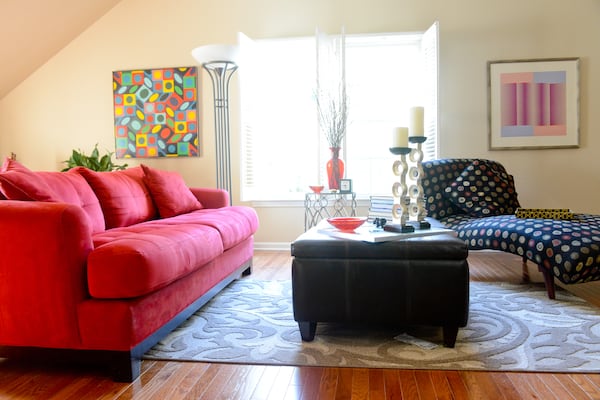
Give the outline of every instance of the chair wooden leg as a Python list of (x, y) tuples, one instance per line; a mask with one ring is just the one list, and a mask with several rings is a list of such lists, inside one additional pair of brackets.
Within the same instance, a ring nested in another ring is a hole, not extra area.
[(549, 270), (539, 265), (538, 266), (538, 270), (543, 274), (544, 278), (545, 287), (549, 298), (551, 299), (555, 299), (555, 286), (554, 277)]
[(522, 258), (522, 282), (525, 283), (529, 283), (530, 281), (530, 277), (528, 268), (527, 259), (524, 255)]

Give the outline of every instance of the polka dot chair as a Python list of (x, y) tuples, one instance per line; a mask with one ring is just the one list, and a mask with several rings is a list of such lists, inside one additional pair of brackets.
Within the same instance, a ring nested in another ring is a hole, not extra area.
[(566, 284), (582, 283), (600, 279), (600, 216), (576, 213), (569, 219), (533, 218), (519, 218), (515, 214), (520, 205), (512, 176), (498, 162), (480, 159), (442, 159), (423, 162), (424, 175), (422, 181), (428, 215), (458, 232), (458, 237), (464, 240), (472, 250), (492, 249), (512, 253), (523, 257), (523, 279), (528, 280), (527, 261), (535, 263), (544, 276), (548, 296), (554, 299), (554, 278)]

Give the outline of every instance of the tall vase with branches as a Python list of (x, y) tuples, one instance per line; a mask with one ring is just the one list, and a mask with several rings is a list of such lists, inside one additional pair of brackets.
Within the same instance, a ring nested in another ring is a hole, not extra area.
[(348, 120), (348, 102), (346, 90), (345, 69), (345, 34), (343, 29), (339, 39), (333, 39), (317, 31), (316, 37), (317, 45), (317, 79), (316, 102), (318, 113), (320, 129), (324, 135), (331, 151), (331, 158), (327, 163), (328, 184), (331, 190), (338, 190), (340, 186), (340, 179), (344, 177), (344, 163), (339, 157), (339, 153), (345, 138)]
[(339, 157), (339, 153), (341, 149), (346, 133), (348, 117), (348, 108), (345, 85), (340, 85), (339, 91), (333, 92), (322, 92), (317, 94), (316, 98), (320, 127), (325, 137), (331, 152), (331, 158), (326, 165), (328, 177), (328, 183), (329, 189), (335, 190), (339, 190), (340, 181), (344, 176), (344, 162)]

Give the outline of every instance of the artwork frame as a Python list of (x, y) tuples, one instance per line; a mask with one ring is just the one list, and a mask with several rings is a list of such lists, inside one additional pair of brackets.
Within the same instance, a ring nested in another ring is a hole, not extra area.
[(197, 66), (188, 66), (186, 67), (175, 67), (113, 71), (112, 76), (115, 134), (115, 158), (195, 157), (200, 155), (199, 79)]
[(579, 57), (557, 58), (487, 61), (488, 81), (488, 119), (489, 127), (488, 138), (489, 150), (513, 150), (567, 148), (578, 148), (580, 138), (579, 113), (580, 103)]

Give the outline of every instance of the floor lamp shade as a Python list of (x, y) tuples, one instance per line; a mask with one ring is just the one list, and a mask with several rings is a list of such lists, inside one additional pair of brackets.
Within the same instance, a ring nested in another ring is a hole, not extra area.
[(239, 53), (237, 46), (229, 45), (205, 45), (192, 50), (192, 55), (197, 62), (207, 71), (211, 79), (213, 87), (215, 130), (216, 156), (216, 165), (217, 187), (228, 191), (232, 203), (231, 164), (229, 116), (229, 84), (231, 77), (238, 67)]

